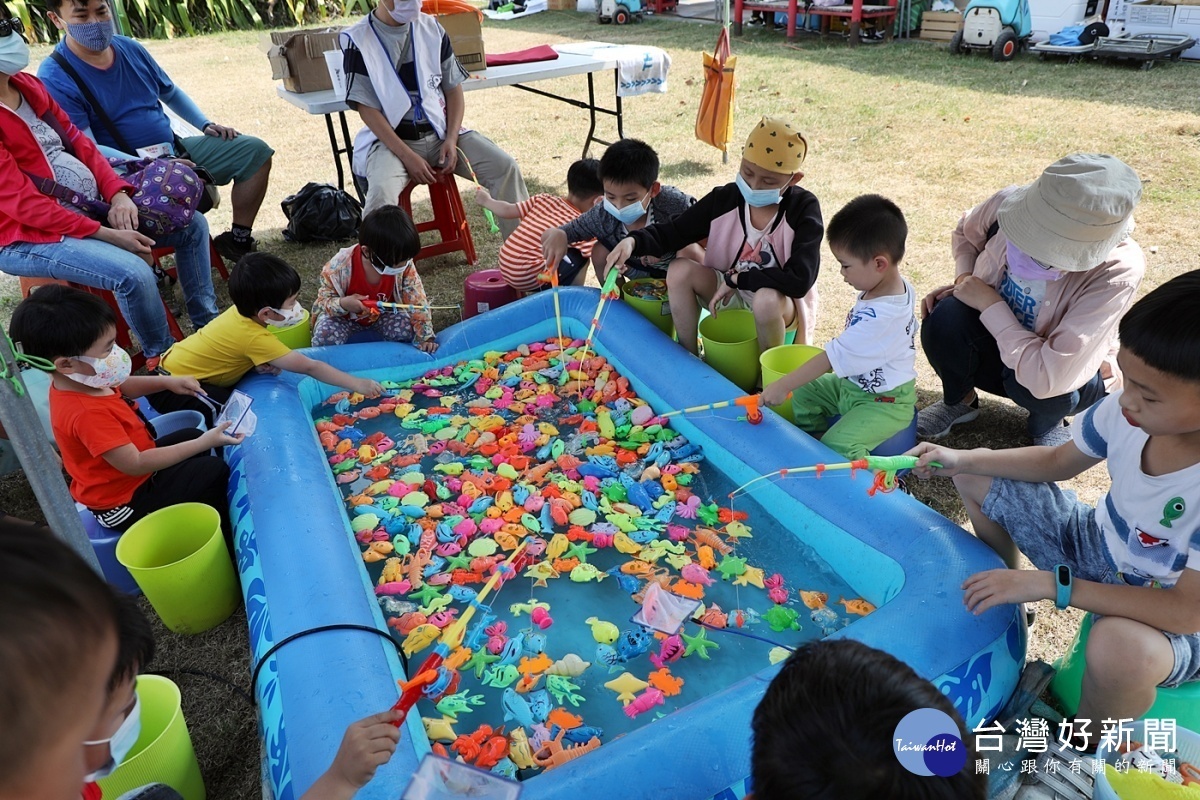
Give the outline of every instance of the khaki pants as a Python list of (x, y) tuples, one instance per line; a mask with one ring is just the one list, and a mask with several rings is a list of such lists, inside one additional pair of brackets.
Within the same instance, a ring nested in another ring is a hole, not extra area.
[[(458, 142), (460, 152), (455, 171), (457, 176), (470, 180), (472, 168), (479, 182), (498, 200), (514, 203), (519, 203), (529, 198), (523, 177), (514, 159), (485, 136), (473, 131), (460, 134)], [(364, 215), (381, 206), (395, 203), (409, 180), (407, 171), (400, 159), (381, 142), (375, 141), (367, 155), (367, 186)], [(418, 140), (405, 140), (405, 144), (436, 168), (442, 141), (435, 133)], [(506, 238), (515, 228), (520, 220), (496, 219), (502, 234)]]

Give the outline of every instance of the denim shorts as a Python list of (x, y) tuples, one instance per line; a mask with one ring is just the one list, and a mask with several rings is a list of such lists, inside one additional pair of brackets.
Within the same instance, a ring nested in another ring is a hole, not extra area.
[[(1024, 555), (1040, 570), (1052, 570), (1057, 564), (1067, 564), (1077, 578), (1108, 584), (1125, 585), (1108, 557), (1103, 534), (1095, 519), (1095, 508), (1078, 500), (1074, 492), (1062, 490), (1054, 483), (1034, 483), (995, 478), (982, 505), (984, 515), (1001, 525)], [(1173, 687), (1189, 681), (1200, 680), (1200, 632), (1186, 635), (1163, 632), (1170, 642), (1175, 656), (1174, 669), (1160, 686)]]

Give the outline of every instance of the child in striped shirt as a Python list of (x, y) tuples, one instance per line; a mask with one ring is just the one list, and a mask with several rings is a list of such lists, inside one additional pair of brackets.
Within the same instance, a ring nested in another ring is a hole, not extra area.
[[(545, 268), (541, 239), (544, 231), (567, 224), (594, 206), (603, 197), (603, 187), (599, 177), (599, 161), (586, 157), (573, 163), (567, 173), (567, 195), (566, 199), (550, 194), (538, 194), (520, 203), (512, 203), (494, 199), (485, 188), (477, 188), (476, 202), (502, 219), (519, 219), (520, 223), (504, 242), (499, 252), (499, 266), (505, 282), (519, 292), (537, 292), (548, 284), (538, 281)], [(582, 285), (586, 277), (586, 269), (594, 240), (573, 243), (558, 265), (559, 284), (564, 285)]]

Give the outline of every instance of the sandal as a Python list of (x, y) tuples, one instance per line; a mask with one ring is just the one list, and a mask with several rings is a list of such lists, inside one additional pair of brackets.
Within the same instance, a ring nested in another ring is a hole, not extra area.
[[(1025, 783), (1016, 794), (1016, 800), (1091, 800), (1094, 788), (1096, 757), (1072, 751), (1068, 753), (1048, 741), (1046, 751), (1038, 754), (1034, 771), (1024, 777)], [(1078, 772), (1071, 767), (1075, 761), (1080, 762)]]

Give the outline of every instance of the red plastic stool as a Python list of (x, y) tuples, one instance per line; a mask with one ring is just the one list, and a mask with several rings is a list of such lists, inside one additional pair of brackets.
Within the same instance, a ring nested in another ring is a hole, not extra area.
[[(218, 271), (223, 280), (228, 281), (229, 275), (223, 258), (217, 250), (211, 236), (210, 239), (210, 259), (211, 267), (215, 267)], [(176, 248), (170, 247), (157, 247), (152, 249), (152, 257), (161, 270), (161, 259), (166, 256), (174, 254)], [(174, 279), (178, 280), (177, 269), (173, 267), (165, 271)]]
[[(437, 231), (441, 238), (440, 242), (422, 247), (416, 258), (420, 260), (443, 254), (462, 251), (465, 255), (468, 264), (474, 266), (478, 261), (462, 201), (453, 175), (441, 175), (436, 183), (428, 185), (434, 220), (418, 223), (414, 220), (418, 232)], [(412, 217), (411, 192), (419, 183), (410, 181), (399, 196), (397, 204)]]
[(498, 269), (490, 269), (475, 272), (467, 277), (464, 284), (464, 301), (463, 315), (466, 319), (520, 299), (521, 293), (507, 284)]
[[(132, 341), (128, 324), (123, 317), (115, 295), (109, 291), (57, 279), (20, 277), (19, 281), (22, 298), (27, 297), (31, 291), (39, 286), (50, 284), (68, 285), (99, 297), (112, 308), (117, 320), (116, 340), (119, 346), (129, 352), (132, 348)], [(162, 301), (164, 310), (171, 335), (176, 341), (182, 341), (184, 335), (176, 319), (168, 306)], [(141, 351), (131, 354), (132, 369), (137, 370), (145, 365), (145, 356)]]

